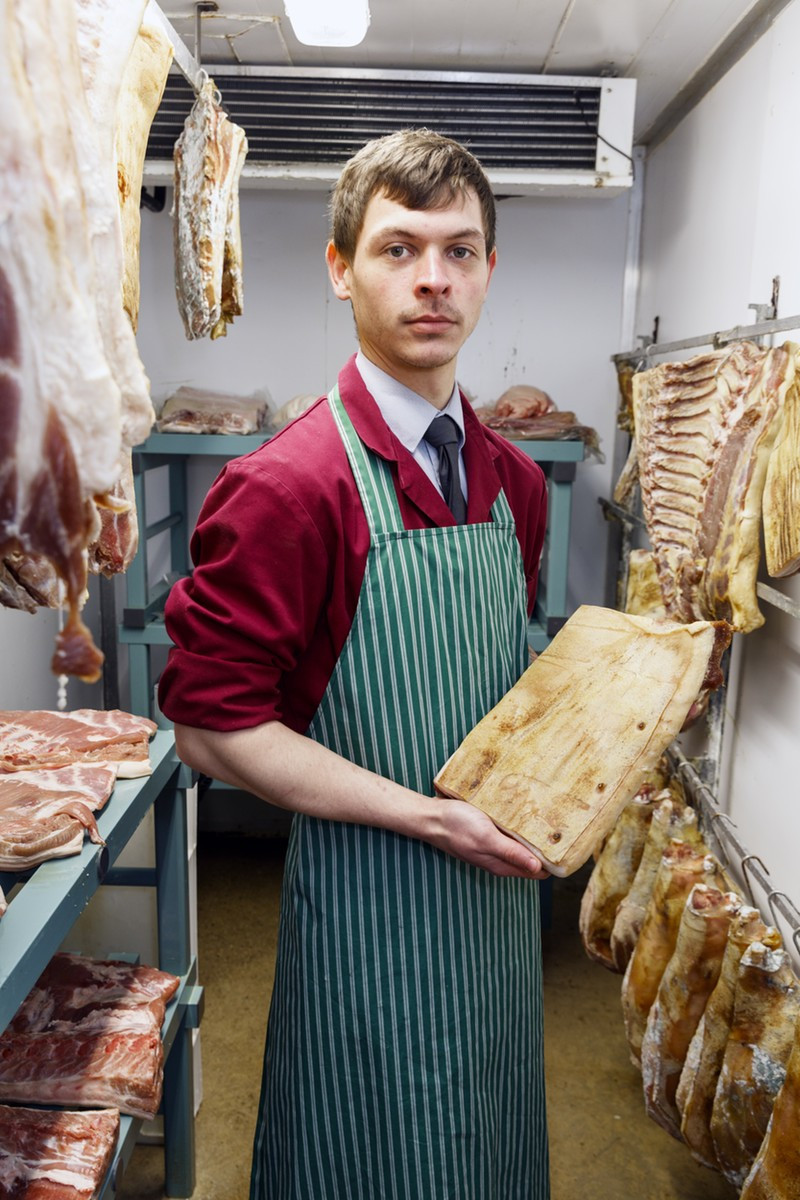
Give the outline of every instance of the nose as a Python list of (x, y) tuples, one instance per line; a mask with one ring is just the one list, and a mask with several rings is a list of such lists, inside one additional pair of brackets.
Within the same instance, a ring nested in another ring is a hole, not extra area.
[(419, 295), (446, 295), (450, 288), (450, 281), (446, 263), (438, 249), (430, 246), (420, 254), (416, 279), (416, 290)]

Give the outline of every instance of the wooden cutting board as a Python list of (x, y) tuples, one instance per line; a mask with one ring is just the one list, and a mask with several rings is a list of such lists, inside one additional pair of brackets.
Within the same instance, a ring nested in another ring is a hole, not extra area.
[(565, 876), (578, 869), (609, 830), (678, 732), (704, 688), (721, 683), (720, 658), (732, 635), (727, 623), (701, 621), (686, 625), (585, 605), (574, 614), (550, 644), (495, 707), (479, 722), (436, 776), (434, 784), (438, 794), (468, 801), (483, 810), (501, 829), (530, 847), (554, 875)]

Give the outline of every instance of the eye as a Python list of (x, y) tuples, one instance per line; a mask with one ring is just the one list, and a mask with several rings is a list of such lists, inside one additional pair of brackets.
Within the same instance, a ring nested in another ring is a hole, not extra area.
[(466, 246), (456, 246), (452, 248), (451, 253), (453, 257), (459, 260), (465, 260), (473, 256), (473, 252), (471, 248)]
[(408, 252), (407, 247), (400, 245), (393, 245), (388, 247), (386, 252), (388, 256), (396, 259), (400, 259), (406, 256)]

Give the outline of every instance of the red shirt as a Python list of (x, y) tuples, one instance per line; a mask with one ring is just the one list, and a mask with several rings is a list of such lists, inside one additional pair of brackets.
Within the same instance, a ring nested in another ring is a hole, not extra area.
[[(161, 712), (177, 723), (223, 731), (254, 726), (275, 719), (302, 733), (313, 718), (349, 632), (359, 598), (369, 546), (368, 527), (347, 456), (327, 403), (323, 399), (257, 450), (227, 464), (206, 496), (191, 543), (194, 572), (174, 585), (166, 606), (166, 626), (174, 645), (159, 683)], [(463, 451), (468, 487), (468, 523), (486, 522), (502, 486), (515, 519), (532, 610), (546, 521), (546, 483), (540, 467), (514, 445), (483, 427), (464, 399), (465, 442)], [(404, 526), (411, 529), (454, 524), (449, 508), (410, 453), (391, 432), (351, 359), (339, 375), (340, 396), (357, 432), (367, 447), (390, 463)]]

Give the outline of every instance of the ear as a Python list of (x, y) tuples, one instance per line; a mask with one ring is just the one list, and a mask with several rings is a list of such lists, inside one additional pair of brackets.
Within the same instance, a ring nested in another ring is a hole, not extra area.
[(349, 281), (349, 265), (331, 241), (326, 248), (326, 261), (330, 278), (334, 293), (338, 299), (346, 300), (350, 298)]
[(488, 269), (487, 280), (487, 292), (491, 277), (494, 271), (497, 261), (497, 250), (495, 246), (490, 253), (487, 260)]

